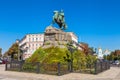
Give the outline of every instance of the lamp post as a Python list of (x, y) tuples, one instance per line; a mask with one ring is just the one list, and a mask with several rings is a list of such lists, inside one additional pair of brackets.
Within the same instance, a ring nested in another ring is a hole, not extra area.
[(20, 60), (23, 61), (24, 61), (23, 56), (23, 55), (26, 51), (27, 53), (28, 47), (24, 48), (20, 48), (20, 58), (21, 56)]
[(73, 48), (69, 47), (68, 48), (69, 52), (70, 50), (71, 56), (71, 72), (73, 72)]
[(73, 43), (71, 43), (67, 45), (67, 47), (71, 54), (71, 70), (69, 71), (73, 72), (73, 53), (76, 49), (73, 47)]
[(20, 58), (20, 53), (19, 44), (20, 40), (18, 39), (16, 39), (16, 43), (18, 44), (18, 54), (17, 52), (18, 55), (17, 56), (19, 62), (20, 60), (19, 56)]

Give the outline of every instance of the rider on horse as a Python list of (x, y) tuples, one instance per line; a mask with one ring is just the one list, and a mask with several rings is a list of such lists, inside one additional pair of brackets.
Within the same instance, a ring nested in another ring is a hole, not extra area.
[(62, 9), (60, 12), (56, 11), (54, 11), (54, 14), (52, 24), (57, 23), (59, 25), (60, 29), (66, 29), (67, 27), (67, 26), (64, 19), (64, 13)]

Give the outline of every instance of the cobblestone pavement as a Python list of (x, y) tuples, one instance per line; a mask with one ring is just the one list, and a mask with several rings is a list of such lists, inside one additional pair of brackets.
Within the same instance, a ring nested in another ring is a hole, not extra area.
[(120, 80), (120, 68), (116, 67), (111, 67), (111, 69), (101, 73), (97, 75), (87, 74), (76, 73), (72, 73), (60, 76), (50, 75), (42, 74), (30, 73), (18, 72), (10, 71), (6, 71), (4, 70), (5, 66), (6, 65), (0, 65), (0, 80)]

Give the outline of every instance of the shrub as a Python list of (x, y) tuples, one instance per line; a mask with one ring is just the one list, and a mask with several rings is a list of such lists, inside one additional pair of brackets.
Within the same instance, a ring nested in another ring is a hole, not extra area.
[(36, 69), (36, 65), (31, 63), (24, 63), (22, 69), (25, 71), (35, 71)]
[[(54, 47), (44, 48), (46, 49), (40, 48), (34, 52), (34, 53), (31, 57), (26, 60), (26, 62), (33, 62), (31, 63), (40, 62), (42, 64), (58, 64), (59, 62), (63, 64), (69, 62), (71, 62), (71, 57), (72, 57), (70, 52), (69, 52), (67, 48), (62, 48), (56, 47), (52, 46)], [(95, 56), (89, 55), (85, 55), (82, 51), (78, 50), (75, 50), (77, 51), (73, 51), (75, 52), (71, 54), (73, 54), (73, 65), (74, 69), (78, 69), (80, 68), (84, 69), (86, 68), (86, 64), (92, 64), (94, 63), (96, 59)], [(52, 67), (51, 65), (48, 69), (48, 67), (43, 67), (43, 69), (52, 70), (57, 69), (57, 66)]]

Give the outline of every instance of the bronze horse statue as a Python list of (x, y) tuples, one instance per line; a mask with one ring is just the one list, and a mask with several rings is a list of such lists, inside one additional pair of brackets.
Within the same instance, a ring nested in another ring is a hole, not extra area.
[(53, 24), (57, 23), (61, 30), (65, 30), (67, 27), (66, 22), (65, 24), (64, 13), (62, 9), (59, 13), (59, 11), (54, 11), (54, 16), (53, 17), (52, 24)]

